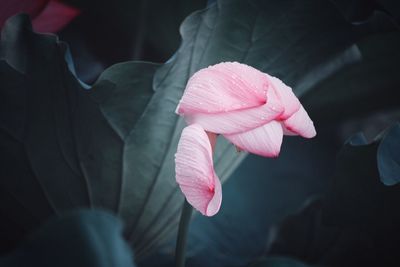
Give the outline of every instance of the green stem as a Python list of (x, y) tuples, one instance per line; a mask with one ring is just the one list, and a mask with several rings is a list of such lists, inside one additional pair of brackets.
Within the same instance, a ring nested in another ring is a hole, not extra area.
[(189, 226), (190, 221), (193, 209), (191, 205), (185, 200), (184, 204), (183, 204), (181, 216), (179, 225), (178, 234), (175, 253), (176, 267), (184, 267), (185, 265), (185, 257), (186, 247), (187, 237)]

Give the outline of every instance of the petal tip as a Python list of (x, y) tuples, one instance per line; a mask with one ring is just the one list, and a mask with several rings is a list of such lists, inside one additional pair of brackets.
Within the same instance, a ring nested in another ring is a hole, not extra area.
[(312, 138), (316, 136), (316, 132), (313, 121), (310, 118), (305, 110), (303, 106), (301, 106), (299, 110), (286, 120), (283, 123), (285, 128), (291, 132), (295, 134), (299, 135), (305, 138)]
[(264, 157), (273, 158), (278, 158), (280, 154), (280, 146), (279, 149), (275, 151), (269, 151), (266, 153), (267, 152), (254, 153), (257, 154)]
[(314, 126), (313, 125), (311, 132), (310, 130), (310, 134), (305, 137), (307, 138), (314, 138), (317, 134), (317, 133)]
[(207, 208), (206, 213), (203, 213), (204, 216), (211, 217), (217, 214), (219, 210), (219, 206), (218, 209), (211, 209)]
[(308, 129), (302, 133), (302, 137), (309, 139), (313, 138), (317, 135), (316, 130), (312, 121), (308, 126)]
[(208, 204), (204, 215), (210, 217), (215, 215), (216, 214), (217, 214), (220, 209), (222, 201), (222, 190), (220, 181), (214, 172), (214, 194), (212, 198)]
[(183, 113), (181, 106), (181, 102), (179, 102), (175, 110), (175, 113), (178, 115), (182, 115)]

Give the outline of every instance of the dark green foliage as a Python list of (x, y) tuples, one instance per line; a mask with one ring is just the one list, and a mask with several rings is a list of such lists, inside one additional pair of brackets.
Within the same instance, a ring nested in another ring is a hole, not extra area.
[[(397, 252), (396, 245), (400, 239), (397, 229), (400, 219), (399, 205), (400, 201), (400, 189), (398, 185), (389, 187), (380, 182), (377, 161), (377, 150), (385, 141), (388, 135), (382, 141), (378, 140), (370, 144), (355, 142), (353, 137), (343, 148), (338, 156), (337, 169), (334, 176), (332, 185), (326, 196), (322, 199), (317, 199), (309, 203), (297, 214), (287, 218), (276, 230), (275, 237), (271, 242), (267, 251), (267, 255), (284, 255), (298, 258), (310, 263), (325, 266), (391, 266), (400, 260)], [(360, 140), (358, 135), (355, 140)]]
[(381, 180), (384, 184), (390, 186), (396, 184), (400, 182), (400, 124), (398, 123), (391, 127), (382, 139), (378, 148), (377, 154), (378, 168)]
[(397, 71), (397, 65), (400, 59), (400, 30), (399, 23), (392, 14), (400, 11), (399, 6), (392, 1), (381, 1), (369, 0), (365, 1), (353, 0), (348, 1), (332, 0), (338, 9), (352, 25), (352, 33), (356, 36), (353, 48), (359, 52), (360, 60), (343, 68), (323, 81), (317, 84), (305, 94), (302, 100), (312, 119), (326, 123), (330, 123), (364, 115), (364, 114), (386, 109), (398, 107), (397, 98), (392, 96), (399, 94), (400, 77)]
[(398, 48), (400, 45), (400, 31), (393, 31), (393, 32), (374, 34), (364, 38), (357, 42), (357, 47), (361, 54), (362, 60), (352, 65), (346, 67), (342, 69), (335, 74), (319, 84), (302, 98), (305, 106), (309, 107), (309, 113), (316, 121), (332, 122), (332, 120), (342, 120), (354, 116), (360, 116), (368, 112), (392, 108), (398, 106), (398, 99), (394, 96), (399, 94), (400, 77), (397, 70), (397, 65), (400, 60), (400, 52)]
[[(1, 88), (2, 114), (1, 126), (3, 139), (1, 155), (3, 167), (1, 180), (3, 192), (2, 213), (28, 231), (52, 214), (79, 207), (99, 207), (111, 210), (122, 217), (127, 225), (126, 234), (140, 255), (159, 243), (176, 228), (182, 201), (182, 197), (174, 180), (174, 169), (173, 158), (184, 121), (178, 119), (174, 112), (189, 74), (183, 64), (184, 73), (178, 70), (171, 71), (169, 78), (152, 86), (153, 76), (159, 66), (149, 63), (133, 62), (116, 65), (103, 73), (91, 90), (85, 90), (70, 72), (64, 60), (65, 46), (57, 41), (56, 36), (40, 35), (32, 32), (27, 17), (18, 15), (9, 21), (2, 34)], [(235, 154), (227, 142), (219, 142), (216, 168), (224, 180), (245, 156)], [(11, 236), (5, 233), (7, 240), (18, 241), (19, 237), (10, 230)], [(24, 210), (11, 208), (23, 205)]]
[[(196, 70), (223, 61), (237, 61), (248, 64), (280, 78), (293, 87), (297, 95), (302, 95), (314, 85), (345, 65), (359, 60), (359, 52), (349, 47), (352, 43), (354, 38), (351, 27), (329, 1), (310, 1), (306, 3), (287, 0), (272, 4), (264, 1), (227, 1), (223, 0), (201, 12), (197, 12), (186, 19), (181, 28), (183, 43), (170, 65), (172, 70), (188, 65), (190, 75)], [(158, 82), (157, 76), (155, 82)]]
[[(304, 201), (310, 197), (325, 192), (330, 182), (331, 174), (334, 169), (335, 155), (336, 148), (333, 137), (320, 129), (318, 138), (310, 140), (304, 140), (300, 138), (287, 138), (284, 143), (279, 157), (275, 159), (270, 159), (249, 155), (227, 182), (223, 186), (223, 201), (220, 212), (214, 217), (195, 216), (190, 226), (187, 266), (194, 267), (217, 267), (224, 266), (228, 267), (245, 266), (264, 253), (269, 239), (271, 238), (270, 228), (297, 210)], [(173, 255), (175, 238), (171, 238), (171, 244), (148, 259), (144, 262), (139, 262), (144, 266), (173, 266)]]
[(307, 267), (307, 265), (293, 259), (275, 257), (271, 257), (269, 258), (261, 259), (247, 266), (250, 267)]
[(116, 0), (112, 1), (106, 0), (68, 0), (67, 2), (83, 11), (82, 15), (78, 17), (60, 33), (60, 38), (69, 43), (76, 64), (78, 76), (86, 82), (94, 82), (100, 73), (107, 67), (118, 62), (129, 60), (142, 60), (156, 62), (164, 62), (170, 58), (179, 47), (181, 40), (179, 28), (186, 16), (195, 11), (206, 7), (207, 0), (171, 0), (167, 1), (161, 0)]
[(122, 236), (122, 226), (119, 220), (107, 213), (98, 211), (93, 211), (80, 210), (68, 213), (57, 218), (53, 218), (47, 222), (31, 235), (13, 252), (0, 257), (0, 266), (5, 267), (29, 266), (52, 267), (56, 266), (61, 267), (69, 267), (73, 266), (80, 267), (132, 267), (136, 266), (133, 262), (133, 256), (129, 246)]
[[(22, 225), (24, 229), (29, 230), (35, 227), (50, 215), (79, 207), (99, 207), (111, 210), (128, 220), (130, 210), (138, 210), (146, 198), (146, 191), (142, 188), (139, 196), (125, 195), (124, 186), (130, 178), (138, 188), (144, 183), (135, 182), (148, 176), (144, 170), (140, 177), (130, 175), (128, 166), (134, 161), (137, 151), (125, 147), (132, 142), (128, 138), (151, 98), (153, 93), (152, 76), (158, 65), (147, 63), (124, 63), (108, 69), (99, 79), (91, 91), (86, 91), (69, 71), (64, 61), (64, 45), (53, 36), (39, 35), (32, 33), (26, 16), (18, 16), (10, 20), (2, 33), (1, 90), (1, 107), (5, 110), (1, 114), (2, 151), (1, 188), (9, 197), (3, 201), (1, 207), (4, 217), (16, 221), (16, 225)], [(142, 199), (132, 203), (133, 197)], [(13, 241), (19, 240), (16, 234)], [(125, 103), (119, 103), (122, 98)], [(23, 210), (16, 207), (23, 206)], [(27, 216), (33, 219), (26, 220)]]

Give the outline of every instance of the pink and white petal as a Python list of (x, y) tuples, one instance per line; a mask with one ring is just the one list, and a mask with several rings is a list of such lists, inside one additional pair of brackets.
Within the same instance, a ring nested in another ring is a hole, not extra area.
[(250, 108), (262, 105), (266, 103), (266, 94), (271, 85), (266, 75), (253, 67), (235, 62), (224, 62), (200, 70), (191, 77), (187, 85), (176, 111), (179, 115), (184, 115), (196, 113), (212, 113), (227, 112), (240, 109)]
[(212, 149), (209, 138), (203, 128), (196, 123), (185, 128), (182, 133), (175, 156), (175, 164), (176, 180), (187, 200), (192, 206), (206, 216), (212, 216), (217, 213), (220, 207), (222, 199), (222, 194), (220, 182), (213, 168)]
[(302, 105), (299, 110), (290, 117), (284, 121), (283, 122), (284, 125), (287, 130), (291, 132), (299, 135), (306, 138), (311, 138), (315, 136), (316, 135), (316, 131), (314, 125), (312, 121), (303, 107)]
[(276, 104), (266, 104), (262, 106), (243, 110), (233, 111), (224, 113), (208, 114), (200, 113), (184, 116), (188, 124), (199, 124), (207, 131), (222, 134), (232, 134), (244, 132), (257, 128), (279, 117), (283, 110), (283, 108), (278, 101)]
[(272, 87), (275, 92), (278, 96), (279, 100), (280, 99), (285, 110), (281, 115), (280, 119), (284, 120), (288, 118), (292, 115), (299, 110), (301, 105), (300, 102), (293, 92), (291, 88), (285, 84), (279, 79), (275, 77), (271, 76), (268, 75), (273, 86)]
[(279, 155), (280, 149), (282, 143), (283, 135), (283, 131), (280, 122), (276, 121), (272, 121), (262, 126), (249, 131), (237, 134), (228, 135), (224, 135), (225, 139), (226, 138), (235, 145), (241, 150), (245, 151), (262, 156), (269, 157), (276, 157)]

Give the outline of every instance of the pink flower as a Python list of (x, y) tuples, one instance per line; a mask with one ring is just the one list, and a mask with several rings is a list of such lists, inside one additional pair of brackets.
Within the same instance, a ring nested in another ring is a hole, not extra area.
[(211, 216), (218, 212), (222, 198), (222, 193), (219, 180), (214, 171), (212, 157), (212, 147), (206, 133), (214, 140), (217, 134), (222, 135), (241, 150), (267, 157), (277, 157), (282, 143), (283, 135), (299, 135), (306, 138), (313, 138), (316, 134), (313, 123), (292, 90), (280, 80), (247, 65), (234, 62), (226, 62), (217, 64), (201, 70), (196, 73), (190, 78), (176, 111), (180, 115), (184, 117), (189, 126), (183, 131), (176, 155), (176, 179), (189, 203), (204, 215)]

